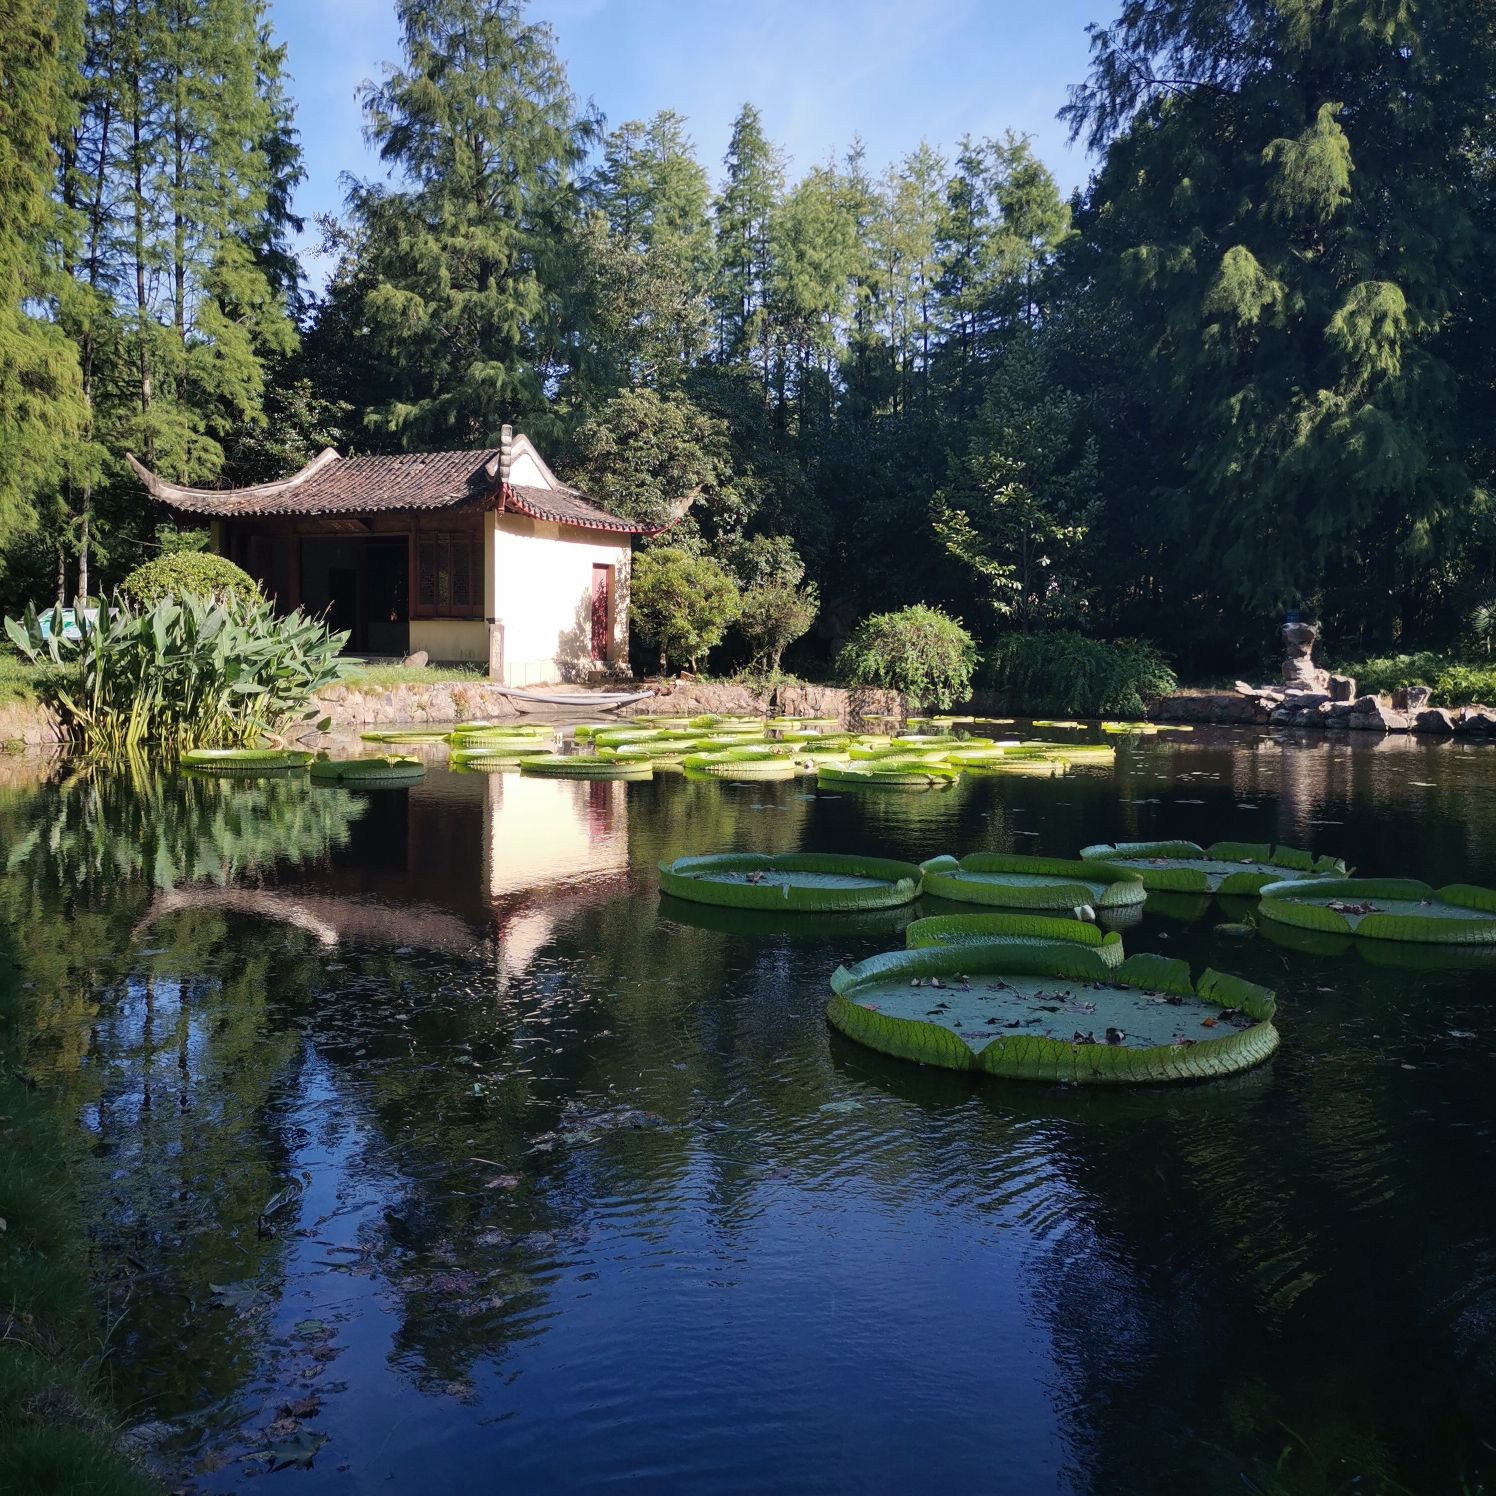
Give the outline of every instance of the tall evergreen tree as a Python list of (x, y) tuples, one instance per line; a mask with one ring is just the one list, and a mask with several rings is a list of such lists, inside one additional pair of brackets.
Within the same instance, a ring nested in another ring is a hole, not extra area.
[[(1339, 575), (1354, 580), (1360, 611), (1392, 620), (1417, 608), (1411, 581), (1431, 559), (1449, 518), (1483, 501), (1480, 480), (1467, 464), (1454, 333), (1466, 313), (1465, 289), (1494, 246), (1480, 224), (1472, 167), (1488, 144), (1494, 54), (1484, 7), (1376, 0), (1284, 0), (1272, 6), (1224, 0), (1130, 0), (1116, 25), (1095, 32), (1093, 75), (1069, 106), (1072, 126), (1108, 152), (1082, 226), (1091, 241), (1076, 270), (1126, 346), (1121, 376), (1132, 385), (1127, 424), (1148, 434), (1145, 469), (1134, 477), (1157, 532), (1170, 538), (1174, 595), (1188, 598), (1206, 575), (1221, 606), (1263, 609), (1320, 597)], [(1120, 505), (1117, 529), (1141, 517)]]
[(52, 195), (57, 145), (69, 126), (71, 112), (65, 67), (76, 62), (81, 43), (75, 7), (66, 0), (12, 0), (0, 26), (0, 75), (6, 91), (0, 113), (0, 534), (9, 539), (34, 527), (37, 518), (69, 480), (78, 451), (87, 437), (88, 416), (78, 355), (56, 320), (60, 299), (65, 293), (57, 247), (65, 226)]
[(783, 189), (784, 171), (781, 155), (767, 140), (757, 108), (746, 103), (735, 119), (724, 162), (726, 175), (714, 205), (716, 238), (717, 278), (712, 300), (718, 329), (718, 360), (725, 363), (756, 361), (767, 386), (766, 328), (762, 314), (769, 292), (772, 274), (771, 223)]
[(364, 232), (370, 290), (363, 304), (374, 351), (389, 365), (391, 393), (369, 416), (408, 444), (477, 444), (494, 438), (505, 420), (543, 411), (545, 385), (554, 360), (555, 303), (565, 289), (561, 248), (579, 200), (576, 174), (593, 129), (578, 113), (548, 26), (525, 21), (521, 0), (403, 0), (398, 9), (406, 62), (363, 93), (368, 137), (400, 178), (394, 190), (360, 183), (351, 204)]

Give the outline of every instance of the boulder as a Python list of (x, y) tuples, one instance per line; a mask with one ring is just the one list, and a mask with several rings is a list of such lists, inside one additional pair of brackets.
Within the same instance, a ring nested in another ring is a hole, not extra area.
[(418, 649), (403, 659), (402, 667), (415, 669), (427, 667), (429, 661), (428, 651)]
[(1409, 720), (1406, 714), (1382, 705), (1371, 697), (1372, 705), (1369, 709), (1362, 707), (1361, 702), (1368, 698), (1360, 698), (1346, 720), (1346, 726), (1353, 731), (1404, 732), (1409, 729)]
[(1453, 729), (1456, 734), (1480, 737), (1489, 737), (1496, 736), (1496, 713), (1478, 703), (1462, 709)]
[(1352, 702), (1355, 698), (1355, 678), (1333, 675), (1329, 676), (1328, 691), (1330, 700), (1337, 702)]
[(1286, 652), (1283, 668), (1283, 681), (1287, 688), (1323, 692), (1327, 689), (1329, 677), (1327, 672), (1314, 665), (1311, 653), (1318, 636), (1318, 624), (1295, 620), (1284, 624), (1282, 630)]
[(1441, 708), (1427, 708), (1417, 713), (1412, 723), (1412, 732), (1443, 735), (1453, 733), (1455, 726), (1454, 714), (1449, 711)]
[(1430, 687), (1419, 685), (1396, 688), (1393, 694), (1393, 707), (1397, 710), (1407, 712), (1419, 712), (1428, 705), (1431, 692)]

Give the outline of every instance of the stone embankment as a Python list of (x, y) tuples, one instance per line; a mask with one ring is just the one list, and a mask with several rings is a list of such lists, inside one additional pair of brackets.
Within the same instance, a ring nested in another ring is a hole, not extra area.
[(62, 742), (66, 736), (59, 715), (50, 707), (38, 702), (13, 702), (0, 706), (0, 743), (16, 749), (51, 746)]
[[(832, 717), (845, 724), (859, 726), (883, 714), (903, 720), (903, 700), (898, 692), (790, 685), (757, 692), (737, 683), (663, 680), (644, 682), (637, 688), (652, 692), (647, 698), (617, 710), (619, 717), (653, 713), (676, 715), (784, 715)], [(331, 688), (316, 699), (317, 716), (331, 719), (330, 730), (481, 720), (504, 721), (554, 714), (551, 706), (509, 698), (487, 682), (427, 683), (415, 681), (370, 694), (342, 684)], [(568, 717), (588, 714), (587, 706), (561, 708)], [(537, 693), (575, 691), (576, 687), (537, 687)], [(609, 686), (612, 691), (631, 689), (626, 682)], [(599, 716), (616, 710), (599, 706)]]
[(847, 726), (860, 727), (867, 723), (886, 727), (889, 717), (902, 721), (906, 712), (902, 695), (897, 691), (862, 688), (853, 689), (810, 685), (783, 685), (759, 692), (737, 683), (682, 680), (663, 680), (644, 683), (655, 694), (622, 710), (624, 715), (659, 714), (690, 716), (697, 715), (792, 716), (832, 718)]
[(1429, 706), (1427, 687), (1407, 687), (1390, 697), (1355, 693), (1353, 681), (1331, 676), (1329, 692), (1258, 688), (1239, 682), (1228, 692), (1181, 692), (1161, 699), (1149, 709), (1149, 719), (1160, 722), (1299, 727), (1313, 729), (1465, 736), (1496, 739), (1496, 709), (1477, 704), (1447, 708)]

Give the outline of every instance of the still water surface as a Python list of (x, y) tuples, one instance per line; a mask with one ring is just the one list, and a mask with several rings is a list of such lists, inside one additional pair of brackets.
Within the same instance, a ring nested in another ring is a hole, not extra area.
[(829, 1031), (822, 1014), (833, 967), (900, 944), (909, 914), (769, 923), (660, 899), (657, 859), (727, 848), (867, 851), (911, 859), (990, 848), (1069, 856), (1088, 841), (1166, 837), (1276, 840), (1342, 855), (1362, 872), (1496, 884), (1496, 748), (1204, 733), (1121, 741), (1116, 765), (1056, 779), (969, 779), (950, 793), (818, 793), (806, 784), (576, 783), (432, 770), (422, 786), (385, 793), (7, 770), (5, 908), (21, 954), (32, 1072), (79, 1121), (78, 1168), (116, 1388), (178, 1487), (209, 1493), (265, 1484), (296, 1493), (468, 1491), (827, 1492), (1480, 1491), (1496, 1477), (1496, 1212), (1493, 1188), (1493, 963), (1275, 930), (1236, 942), (1213, 930), (1251, 906), (1154, 898), (1126, 944), (1236, 971), (1278, 990), (1283, 1047), (1263, 1069), (1207, 1086), (1104, 1093), (947, 1076), (872, 1055)]

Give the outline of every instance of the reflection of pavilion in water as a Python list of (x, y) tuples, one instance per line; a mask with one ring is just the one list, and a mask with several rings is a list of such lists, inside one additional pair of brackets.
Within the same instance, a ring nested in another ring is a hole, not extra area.
[(367, 813), (352, 825), (348, 844), (322, 865), (291, 869), (268, 886), (185, 887), (158, 895), (147, 921), (178, 910), (209, 908), (266, 918), (307, 930), (328, 948), (347, 942), (462, 954), (493, 940), (507, 975), (523, 969), (568, 911), (615, 896), (628, 874), (626, 783), (529, 779), (513, 773), (452, 773), (436, 767), (422, 783), (401, 791), (373, 793)]

